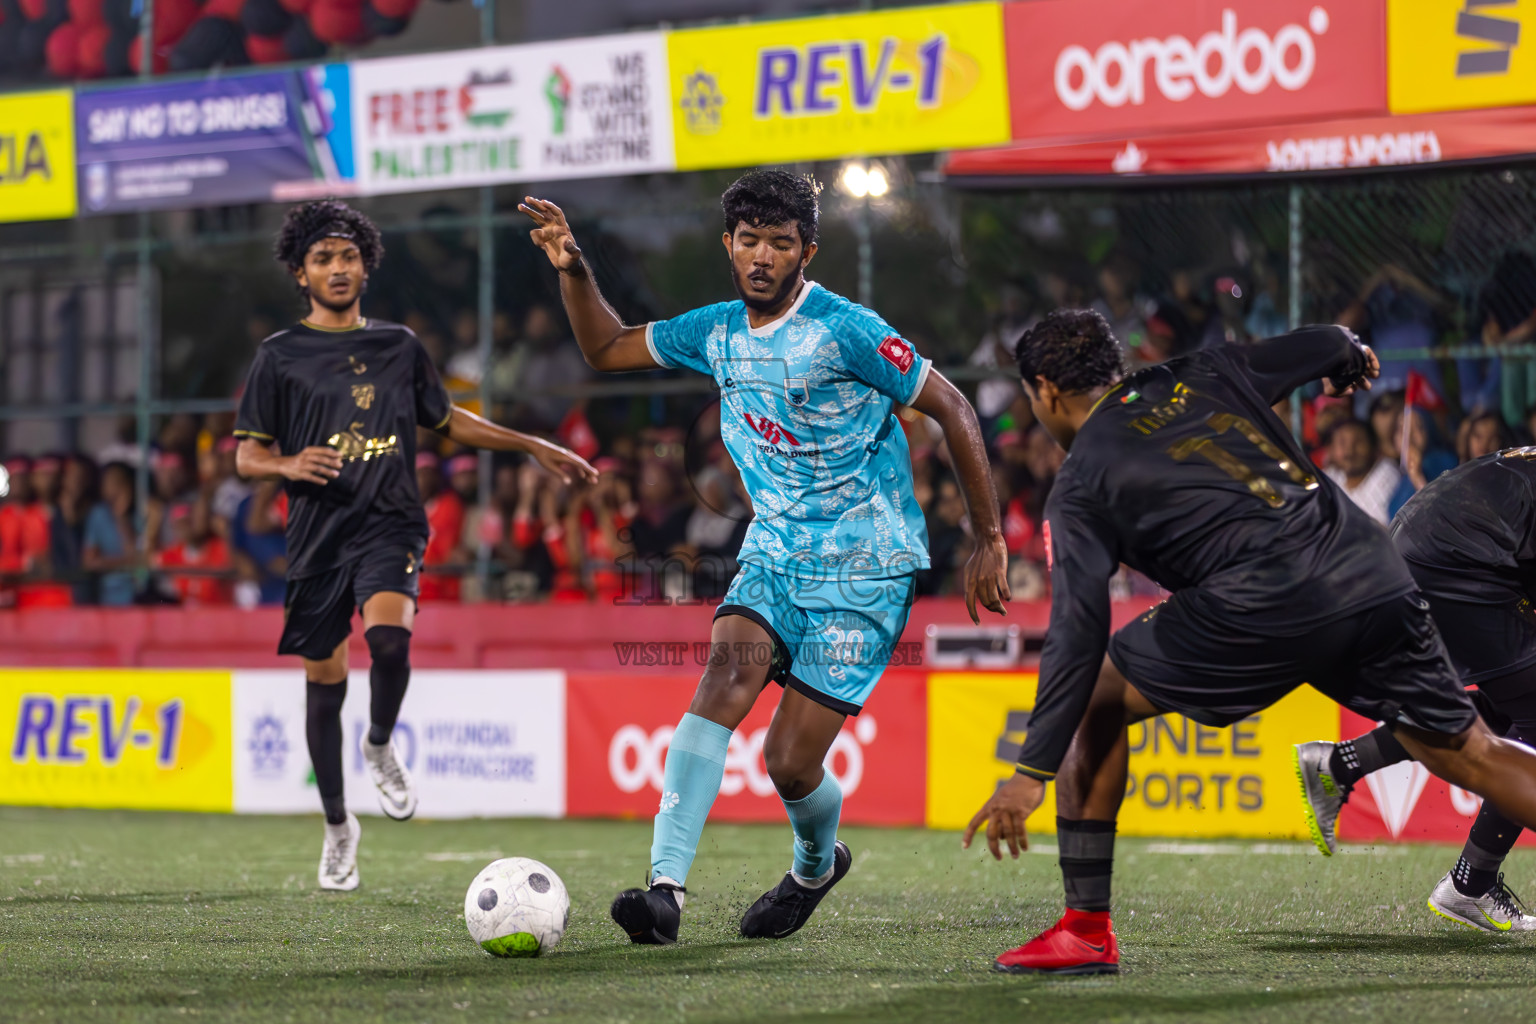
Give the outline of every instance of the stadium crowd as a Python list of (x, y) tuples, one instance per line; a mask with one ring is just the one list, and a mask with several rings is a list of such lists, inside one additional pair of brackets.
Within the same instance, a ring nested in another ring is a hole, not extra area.
[[(534, 303), (519, 320), (498, 314), (490, 363), (480, 364), (474, 315), (404, 315), (438, 365), (455, 400), (479, 412), (478, 393), (487, 373), (497, 420), (558, 439), (593, 462), (602, 475), (595, 485), (568, 486), (535, 465), (515, 457), (480, 458), (423, 431), (415, 470), (431, 529), (422, 588), (423, 602), (719, 598), (731, 578), (752, 505), (719, 438), (718, 403), (699, 413), (697, 396), (591, 398), (564, 393), (592, 377), (556, 308)], [(135, 420), (125, 416), (114, 441), (97, 452), (7, 456), (8, 493), (0, 502), (0, 607), (176, 603), (252, 607), (284, 600), (286, 496), (276, 481), (246, 482), (236, 476), (232, 413), (167, 416), (147, 454), (135, 444)], [(1090, 304), (1110, 321), (1133, 370), (1207, 344), (1271, 336), (1285, 330), (1279, 277), (1260, 268), (1244, 277), (1175, 272), (1163, 294), (1153, 299), (1138, 292), (1133, 265), (1110, 258), (1089, 287), (1054, 274), (1002, 299), (994, 324), (968, 358), (971, 366), (1003, 371), (977, 383), (973, 398), (988, 442), (1010, 558), (1010, 584), (1016, 598), (1042, 597), (1048, 588), (1040, 514), (1064, 454), (1033, 419), (1018, 383), (1009, 377), (1012, 344), (1045, 307)], [(1300, 404), (1302, 434), (1317, 464), (1378, 520), (1386, 523), (1416, 489), (1455, 464), (1536, 436), (1536, 374), (1530, 361), (1492, 360), (1389, 360), (1375, 390), (1348, 400), (1311, 395)], [(927, 519), (933, 568), (921, 576), (920, 593), (954, 594), (971, 545), (963, 502), (936, 426), (912, 410), (902, 410), (919, 502)], [(1387, 266), (1339, 302), (1339, 318), (1380, 350), (1428, 347), (1443, 338), (1443, 315), (1431, 290), (1402, 270)], [(1489, 351), (1536, 336), (1536, 303), (1510, 304), (1493, 297), (1536, 293), (1536, 262), (1502, 264), (1480, 317)], [(1155, 591), (1155, 585), (1126, 571), (1114, 583), (1119, 595)], [(141, 508), (135, 496), (140, 459), (148, 458), (149, 498)], [(481, 472), (489, 466), (488, 502), (480, 504)], [(1296, 410), (1284, 405), (1275, 411), (1290, 423)]]

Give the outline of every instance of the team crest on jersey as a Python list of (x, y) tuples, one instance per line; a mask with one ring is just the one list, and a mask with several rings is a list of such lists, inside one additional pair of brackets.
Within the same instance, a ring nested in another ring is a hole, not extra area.
[(806, 378), (785, 378), (784, 383), (784, 389), (787, 402), (792, 406), (797, 407), (803, 406), (807, 403), (809, 396), (808, 384)]
[(899, 370), (904, 375), (909, 371), (915, 360), (915, 354), (909, 343), (897, 336), (891, 335), (883, 339), (878, 348), (878, 353)]
[(371, 384), (356, 384), (351, 387), (351, 395), (359, 409), (369, 410), (375, 399), (375, 386)]

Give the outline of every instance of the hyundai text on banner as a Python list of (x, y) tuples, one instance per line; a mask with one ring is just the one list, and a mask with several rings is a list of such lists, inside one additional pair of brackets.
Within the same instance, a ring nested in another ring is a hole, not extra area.
[(365, 192), (380, 193), (670, 170), (673, 165), (671, 123), (666, 111), (665, 42), (661, 33), (640, 33), (554, 43), (477, 49), (448, 54), (363, 61), (352, 64), (359, 179)]
[(141, 86), (81, 93), (76, 106), (81, 209), (89, 213), (112, 213), (140, 209), (179, 208), (351, 192), (352, 160), (347, 68), (339, 64), (284, 72), (252, 74), (173, 84)]
[(861, 154), (913, 152), (994, 144), (1008, 138), (1007, 99), (999, 6), (994, 3), (971, 3), (671, 32), (668, 45), (678, 168), (683, 169), (771, 164)]
[(1189, 175), (1340, 171), (1514, 156), (1536, 151), (1536, 106), (1462, 112), (1380, 117), (1147, 136), (1056, 145), (1021, 143), (1008, 147), (952, 153), (947, 159), (944, 172), (950, 176), (1027, 177), (1058, 175)]
[(1489, 0), (1388, 0), (1390, 103), (1394, 113), (1404, 113), (1522, 105), (1536, 102), (1536, 4)]
[(230, 679), (229, 672), (47, 669), (0, 671), (0, 742), (6, 755), (0, 763), (0, 802), (22, 805), (200, 811), (231, 810), (230, 725)]
[[(1312, 688), (1302, 687), (1275, 705), (1226, 728), (1206, 727), (1179, 715), (1165, 715), (1130, 727), (1130, 767), (1125, 799), (1118, 818), (1120, 834), (1183, 837), (1305, 838), (1308, 834), (1291, 762), (1291, 744), (1308, 740), (1337, 738), (1335, 704)], [(937, 673), (929, 676), (928, 826), (955, 829), (964, 827), (998, 784), (1011, 776), (1028, 726), (1038, 679), (1033, 673)], [(1050, 785), (1044, 805), (1028, 820), (1032, 831), (1055, 831), (1055, 785)]]
[(1386, 112), (1386, 77), (1383, 0), (1234, 0), (1221, 4), (1197, 0), (1029, 0), (1005, 5), (1012, 131), (1015, 139), (1060, 139), (1378, 113)]
[[(393, 738), (420, 791), (418, 818), (533, 816), (558, 817), (565, 813), (564, 682), (560, 671), (419, 671), (414, 671)], [(301, 672), (271, 670), (233, 673), (234, 811), (242, 813), (312, 813), (320, 806), (305, 739), (305, 682)], [(349, 808), (357, 813), (379, 814), (378, 801), (363, 764), (359, 744), (370, 722), (368, 673), (352, 672), (342, 713), (345, 792)]]
[[(698, 675), (636, 677), (631, 674), (568, 674), (568, 814), (573, 817), (595, 816), (649, 819), (658, 812), (665, 755), (676, 723), (688, 706), (698, 682)], [(924, 803), (924, 767), (921, 756), (926, 734), (923, 674), (890, 670), (860, 715), (848, 718), (830, 750), (825, 764), (844, 790), (842, 821), (857, 824), (921, 825)], [(730, 739), (721, 791), (710, 814), (713, 820), (784, 822), (784, 809), (762, 760), (763, 743), (781, 691), (771, 685)]]
[(65, 90), (0, 96), (0, 222), (69, 218), (76, 213), (75, 167), (72, 92)]

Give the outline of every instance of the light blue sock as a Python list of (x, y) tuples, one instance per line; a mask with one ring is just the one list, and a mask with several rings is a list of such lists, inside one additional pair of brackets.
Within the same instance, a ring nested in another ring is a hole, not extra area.
[(804, 799), (783, 801), (795, 835), (793, 847), (793, 871), (804, 880), (814, 880), (828, 873), (834, 866), (834, 848), (842, 801), (842, 790), (830, 771), (825, 771), (823, 781)]
[(719, 792), (731, 729), (687, 712), (682, 718), (671, 740), (664, 766), (663, 789), (658, 813), (655, 818), (651, 862), (651, 878), (666, 877), (684, 886), (709, 811)]

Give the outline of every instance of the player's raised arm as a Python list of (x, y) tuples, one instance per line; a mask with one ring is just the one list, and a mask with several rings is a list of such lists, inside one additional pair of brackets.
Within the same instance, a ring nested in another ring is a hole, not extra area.
[(993, 612), (1006, 615), (1005, 603), (1012, 598), (1007, 579), (1007, 552), (999, 521), (998, 503), (978, 421), (970, 402), (941, 374), (930, 369), (911, 407), (937, 421), (943, 431), (960, 484), (977, 545), (964, 570), (967, 609), (974, 623), (978, 623), (977, 602)]
[(617, 372), (655, 369), (658, 365), (646, 345), (646, 328), (626, 326), (603, 298), (575, 240), (563, 211), (553, 203), (529, 196), (517, 207), (535, 223), (529, 238), (543, 250), (559, 273), (561, 297), (577, 341), (588, 364), (598, 371)]
[(1375, 354), (1348, 329), (1337, 325), (1311, 325), (1250, 345), (1233, 347), (1244, 358), (1250, 378), (1269, 404), (1277, 403), (1298, 386), (1322, 378), (1326, 392), (1331, 395), (1351, 394), (1357, 387), (1368, 391), (1371, 380), (1380, 376), (1380, 366)]

